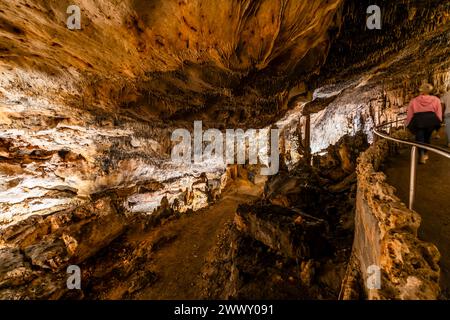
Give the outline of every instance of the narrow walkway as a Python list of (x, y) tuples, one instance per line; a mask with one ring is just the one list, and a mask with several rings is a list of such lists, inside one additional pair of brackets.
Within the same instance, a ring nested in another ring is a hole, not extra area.
[[(446, 299), (450, 299), (450, 160), (436, 154), (429, 153), (430, 157), (426, 165), (418, 165), (417, 177), (416, 194), (414, 210), (420, 214), (422, 218), (422, 222), (419, 232), (419, 237), (423, 240), (431, 242), (437, 246), (441, 254), (441, 282), (442, 298)], [(410, 160), (410, 148), (403, 148), (398, 155), (389, 158), (386, 162), (384, 171), (388, 178), (388, 183), (397, 188), (397, 194), (404, 202), (408, 204), (409, 190)], [(445, 147), (445, 138), (438, 140), (433, 140), (433, 144)], [(444, 137), (445, 135), (442, 131), (440, 136)]]
[(245, 180), (237, 180), (230, 186), (217, 203), (196, 213), (183, 216), (162, 226), (155, 232), (145, 235), (147, 237), (159, 237), (163, 236), (168, 240), (157, 250), (152, 258), (151, 265), (152, 269), (158, 276), (158, 280), (151, 286), (143, 290), (139, 295), (138, 299), (181, 300), (200, 299), (201, 271), (208, 253), (216, 244), (218, 235), (226, 223), (232, 221), (238, 205), (255, 199), (262, 194), (263, 184), (255, 185)]

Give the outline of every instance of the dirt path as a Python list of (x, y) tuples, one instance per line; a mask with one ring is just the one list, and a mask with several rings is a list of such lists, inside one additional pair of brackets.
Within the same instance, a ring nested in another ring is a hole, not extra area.
[(232, 220), (239, 204), (254, 200), (262, 193), (263, 184), (256, 186), (246, 181), (238, 180), (225, 192), (220, 200), (212, 206), (192, 214), (183, 216), (179, 219), (173, 220), (159, 227), (157, 231), (147, 236), (165, 239), (152, 258), (151, 268), (158, 276), (158, 280), (151, 286), (140, 292), (138, 299), (196, 299), (200, 298), (201, 271), (208, 253), (217, 242), (217, 236), (226, 223)]
[[(436, 154), (430, 153), (430, 158), (426, 165), (418, 165), (416, 195), (414, 209), (422, 216), (422, 222), (419, 232), (419, 237), (424, 240), (435, 244), (438, 248), (441, 254), (441, 280), (442, 298), (450, 299), (450, 160)], [(399, 155), (392, 157), (386, 162), (384, 171), (387, 175), (389, 183), (397, 188), (397, 195), (406, 203), (408, 203), (410, 163), (410, 148), (401, 150)], [(434, 140), (433, 144), (445, 147), (445, 139), (440, 140)], [(442, 137), (446, 136), (441, 132)]]

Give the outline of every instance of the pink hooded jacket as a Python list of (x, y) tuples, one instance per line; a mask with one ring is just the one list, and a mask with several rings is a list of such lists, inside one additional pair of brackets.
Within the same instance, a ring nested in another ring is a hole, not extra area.
[(415, 113), (424, 112), (434, 112), (440, 121), (442, 121), (442, 109), (441, 102), (439, 98), (431, 95), (421, 95), (411, 100), (408, 108), (407, 115), (406, 125), (409, 125)]

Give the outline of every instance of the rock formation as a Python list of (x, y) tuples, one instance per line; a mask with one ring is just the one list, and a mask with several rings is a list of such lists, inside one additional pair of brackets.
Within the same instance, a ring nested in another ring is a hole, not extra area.
[[(373, 296), (360, 289), (362, 274), (353, 275), (358, 285), (349, 285), (350, 270), (360, 268), (351, 254), (354, 226), (354, 208), (356, 204), (356, 183), (368, 178), (355, 159), (374, 142), (372, 128), (379, 123), (399, 119), (421, 81), (428, 80), (440, 92), (450, 85), (450, 5), (443, 0), (378, 1), (382, 11), (382, 30), (369, 30), (366, 25), (368, 0), (237, 1), (133, 0), (25, 1), (5, 0), (0, 3), (0, 299), (118, 298), (141, 298), (140, 291), (150, 289), (161, 276), (148, 266), (160, 243), (171, 243), (171, 236), (141, 238), (168, 222), (211, 207), (238, 178), (258, 186), (261, 181), (253, 166), (229, 166), (208, 158), (199, 163), (183, 164), (171, 162), (171, 133), (178, 128), (192, 129), (194, 120), (202, 120), (206, 129), (280, 128), (281, 171), (266, 181), (262, 196), (238, 207), (232, 224), (229, 220), (202, 270), (204, 297), (239, 298), (341, 298), (341, 280), (348, 286), (347, 295), (374, 298), (435, 298), (437, 270), (429, 276), (430, 291), (418, 296), (414, 291), (418, 284), (386, 273), (384, 277), (405, 287), (399, 294)], [(416, 213), (407, 212), (408, 224), (413, 234), (393, 233), (391, 225), (385, 231), (382, 250), (401, 250), (404, 242), (426, 250), (434, 258), (426, 260), (434, 269), (438, 255), (431, 245), (423, 245), (413, 236), (419, 225)], [(84, 287), (80, 292), (66, 289), (67, 266), (80, 265)], [(81, 30), (67, 29), (67, 7), (73, 3), (81, 8)], [(388, 256), (382, 265), (391, 270), (396, 261)], [(263, 272), (252, 264), (256, 261), (268, 269)], [(381, 227), (390, 220), (378, 214)], [(276, 292), (268, 289), (272, 283), (281, 284)], [(115, 288), (105, 288), (110, 281)]]

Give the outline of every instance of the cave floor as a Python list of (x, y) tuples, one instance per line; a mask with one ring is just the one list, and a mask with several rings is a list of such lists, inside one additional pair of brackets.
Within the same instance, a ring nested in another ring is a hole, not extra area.
[(155, 239), (164, 237), (165, 241), (163, 241), (151, 260), (151, 268), (158, 276), (158, 280), (151, 286), (141, 290), (135, 298), (140, 299), (179, 300), (202, 299), (202, 270), (209, 253), (217, 242), (218, 236), (227, 222), (232, 221), (238, 205), (244, 203), (256, 200), (262, 193), (264, 184), (255, 185), (246, 180), (235, 180), (225, 191), (218, 202), (196, 213), (185, 215), (178, 219), (172, 220), (164, 224), (158, 229), (142, 235), (137, 235), (136, 241), (141, 241), (145, 238), (151, 238)]
[[(428, 161), (426, 165), (418, 165), (417, 175), (416, 194), (414, 209), (422, 216), (422, 222), (419, 231), (419, 237), (424, 240), (435, 244), (441, 253), (441, 259), (440, 263), (441, 271), (441, 295), (443, 299), (450, 299), (450, 160), (436, 154), (430, 153)], [(404, 148), (399, 150), (399, 154), (391, 157), (386, 161), (384, 171), (388, 178), (387, 182), (397, 189), (397, 195), (401, 198), (404, 203), (408, 203), (409, 191), (410, 157), (410, 148)], [(433, 144), (444, 147), (446, 146), (445, 131), (440, 132), (441, 139), (437, 139), (433, 138)]]

